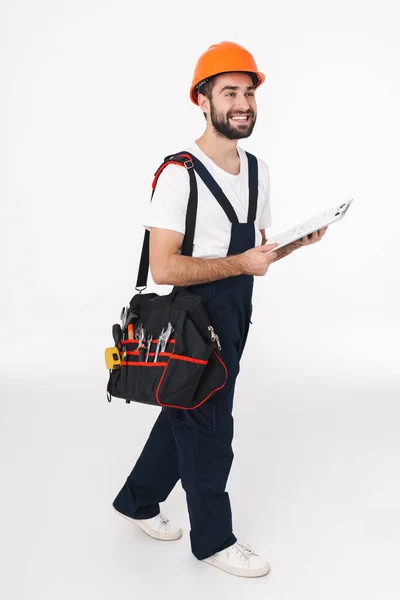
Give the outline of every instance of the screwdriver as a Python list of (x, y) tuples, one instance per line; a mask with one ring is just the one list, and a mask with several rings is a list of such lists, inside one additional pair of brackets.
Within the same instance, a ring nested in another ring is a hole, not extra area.
[(140, 332), (139, 345), (138, 343), (139, 358), (140, 362), (145, 362), (146, 352), (147, 349), (145, 343), (146, 336), (146, 332), (144, 328), (142, 328)]
[(112, 328), (112, 333), (115, 344), (117, 348), (120, 348), (121, 346), (122, 334), (121, 330), (121, 326), (118, 324), (114, 324)]

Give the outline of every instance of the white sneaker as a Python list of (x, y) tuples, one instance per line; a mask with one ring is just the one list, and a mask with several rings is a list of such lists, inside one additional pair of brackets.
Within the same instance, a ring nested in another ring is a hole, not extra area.
[(133, 519), (119, 512), (113, 507), (114, 511), (139, 527), (150, 536), (156, 539), (168, 541), (176, 540), (182, 537), (183, 533), (182, 529), (173, 525), (169, 519), (164, 516), (161, 512), (155, 517), (148, 519)]
[(258, 577), (266, 575), (270, 572), (270, 565), (256, 554), (252, 552), (250, 546), (237, 541), (231, 546), (203, 560), (203, 562), (213, 565), (231, 574), (243, 577)]

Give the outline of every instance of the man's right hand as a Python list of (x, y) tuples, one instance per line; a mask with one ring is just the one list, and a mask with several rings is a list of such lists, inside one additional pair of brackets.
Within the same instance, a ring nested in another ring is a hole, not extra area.
[(278, 244), (265, 244), (251, 249), (243, 253), (215, 259), (201, 258), (184, 256), (178, 253), (183, 243), (184, 235), (175, 231), (152, 227), (150, 234), (150, 251), (149, 258), (151, 271), (154, 283), (162, 285), (188, 286), (216, 281), (225, 278), (242, 274), (257, 275), (265, 275), (271, 262), (276, 258), (277, 252), (268, 252)]
[(264, 276), (268, 270), (269, 266), (277, 256), (277, 252), (269, 252), (279, 244), (277, 243), (272, 243), (254, 247), (242, 254), (243, 266), (245, 274), (257, 276)]

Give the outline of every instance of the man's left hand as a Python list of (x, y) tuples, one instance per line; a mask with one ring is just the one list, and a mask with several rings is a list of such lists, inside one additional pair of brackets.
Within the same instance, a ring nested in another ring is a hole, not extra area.
[(297, 249), (301, 247), (310, 245), (320, 241), (325, 234), (328, 228), (328, 226), (316, 231), (285, 246), (274, 251), (277, 255), (273, 262), (275, 262), (288, 255)]
[(295, 246), (294, 250), (295, 249), (299, 247), (310, 245), (320, 241), (325, 234), (328, 228), (328, 226), (325, 227), (310, 234), (300, 239), (293, 243)]

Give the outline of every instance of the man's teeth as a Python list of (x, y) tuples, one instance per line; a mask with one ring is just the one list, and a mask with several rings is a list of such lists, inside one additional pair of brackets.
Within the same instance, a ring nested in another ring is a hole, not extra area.
[(234, 117), (230, 117), (234, 120), (243, 121), (245, 121), (249, 118), (246, 116), (232, 116)]

